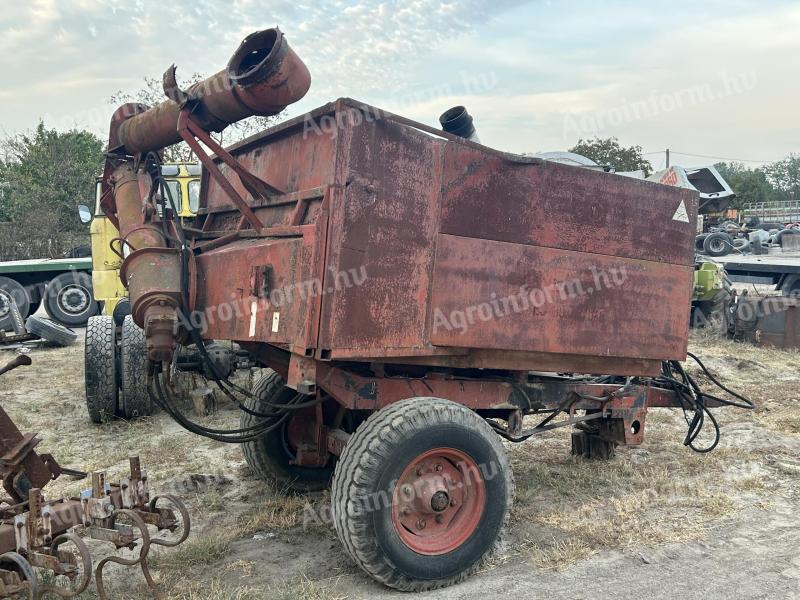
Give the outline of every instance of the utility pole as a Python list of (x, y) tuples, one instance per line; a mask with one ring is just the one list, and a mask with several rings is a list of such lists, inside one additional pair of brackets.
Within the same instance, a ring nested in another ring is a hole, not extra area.
[(670, 166), (670, 151), (668, 147), (666, 150), (666, 168), (669, 168)]

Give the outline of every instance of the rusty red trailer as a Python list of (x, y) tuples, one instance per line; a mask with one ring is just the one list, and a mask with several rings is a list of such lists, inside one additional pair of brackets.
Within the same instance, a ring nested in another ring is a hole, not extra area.
[[(131, 296), (134, 320), (145, 330), (150, 368), (148, 380), (153, 400), (189, 431), (225, 442), (241, 443), (248, 463), (258, 475), (298, 490), (321, 489), (332, 483), (333, 514), (337, 531), (351, 557), (374, 578), (399, 589), (422, 590), (457, 582), (478, 568), (493, 546), (509, 512), (514, 484), (499, 436), (516, 442), (559, 426), (574, 425), (573, 452), (585, 456), (611, 456), (617, 444), (640, 444), (649, 407), (678, 406), (693, 415), (685, 443), (693, 448), (706, 415), (717, 426), (708, 408), (729, 402), (703, 393), (677, 362), (686, 359), (697, 198), (696, 192), (498, 151), (345, 97), (224, 149), (207, 133), (247, 115), (238, 109), (221, 118), (215, 97), (175, 91), (173, 69), (165, 75), (170, 100), (154, 109), (122, 107), (112, 118), (103, 206), (117, 221), (128, 252), (121, 274)], [(273, 107), (305, 93), (308, 72), (280, 34), (260, 32), (248, 38), (227, 69), (211, 78), (235, 97), (246, 95), (251, 107)], [(222, 431), (187, 418), (170, 392), (171, 356), (178, 343), (194, 343), (221, 391), (238, 403), (243, 411), (240, 428)], [(200, 207), (192, 229), (171, 218), (153, 148), (175, 139), (176, 133), (194, 149), (204, 166)], [(270, 369), (250, 394), (225, 380), (224, 360), (205, 351), (205, 340), (234, 340)], [(137, 132), (129, 149), (119, 132)], [(523, 419), (540, 414), (538, 425), (525, 427)]]

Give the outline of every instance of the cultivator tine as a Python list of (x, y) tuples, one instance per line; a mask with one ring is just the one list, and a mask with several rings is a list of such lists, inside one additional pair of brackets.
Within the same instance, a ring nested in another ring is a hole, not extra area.
[(105, 558), (99, 562), (95, 570), (95, 577), (98, 596), (101, 600), (107, 600), (108, 597), (105, 590), (103, 582), (103, 570), (106, 565), (110, 563), (114, 563), (126, 566), (134, 566), (138, 564), (142, 571), (147, 583), (151, 590), (156, 591), (156, 585), (149, 571), (146, 560), (151, 544), (150, 536), (145, 522), (139, 515), (137, 511), (129, 509), (120, 509), (115, 511), (112, 517), (114, 525), (118, 516), (124, 516), (132, 520), (134, 524), (139, 530), (141, 545), (139, 552), (138, 557), (134, 559), (128, 559), (117, 556), (110, 556)]
[(78, 576), (77, 564), (73, 563), (74, 559), (73, 555), (60, 550), (60, 546), (68, 542), (73, 544), (77, 549), (81, 559), (80, 580), (76, 587), (66, 588), (53, 585), (42, 586), (40, 594), (52, 593), (62, 598), (71, 598), (79, 595), (86, 590), (91, 580), (92, 570), (92, 559), (88, 548), (81, 538), (73, 533), (66, 533), (57, 537), (53, 542), (51, 548), (52, 554), (38, 555), (48, 560), (34, 565), (40, 568), (47, 569), (58, 575), (62, 575), (72, 580)]
[(0, 591), (4, 597), (18, 596), (26, 591), (30, 600), (38, 600), (39, 596), (38, 581), (31, 565), (23, 556), (16, 552), (11, 551), (0, 555), (0, 563), (5, 562), (12, 562), (19, 571), (7, 571), (3, 570), (0, 574)]
[[(152, 544), (173, 547), (185, 542), (190, 532), (190, 518), (184, 503), (176, 496), (167, 494), (150, 498), (147, 475), (137, 457), (130, 457), (131, 474), (116, 484), (108, 484), (104, 471), (94, 471), (91, 477), (91, 487), (77, 498), (47, 502), (39, 488), (29, 489), (27, 501), (0, 511), (0, 543), (11, 547), (0, 558), (0, 598), (27, 596), (33, 600), (38, 600), (45, 594), (54, 594), (62, 598), (76, 597), (86, 590), (94, 573), (98, 597), (102, 600), (109, 598), (104, 577), (105, 567), (111, 563), (127, 566), (138, 566), (154, 596), (159, 597), (156, 584), (149, 570), (147, 560)], [(134, 559), (112, 554), (100, 560), (95, 567), (84, 538), (109, 542), (116, 549), (139, 550)], [(46, 572), (67, 585), (37, 585), (36, 569)], [(74, 551), (64, 550), (66, 544), (72, 544)], [(159, 532), (154, 536), (149, 528), (154, 528)]]
[(174, 547), (179, 545), (187, 539), (190, 533), (190, 518), (187, 510), (184, 504), (178, 497), (171, 494), (166, 494), (154, 497), (151, 501), (149, 507), (151, 514), (166, 521), (170, 519), (174, 520), (174, 513), (169, 509), (158, 509), (156, 506), (159, 500), (165, 500), (174, 506), (177, 510), (181, 517), (181, 524), (176, 523), (165, 528), (173, 533), (178, 529), (182, 530), (180, 535), (175, 539), (153, 538), (150, 543), (167, 547)]

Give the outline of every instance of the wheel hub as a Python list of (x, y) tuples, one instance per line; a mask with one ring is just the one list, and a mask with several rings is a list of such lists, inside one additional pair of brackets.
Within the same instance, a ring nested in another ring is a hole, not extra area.
[(87, 289), (78, 285), (70, 285), (64, 287), (61, 291), (58, 298), (59, 305), (67, 314), (76, 315), (85, 311), (90, 304), (90, 295)]
[(393, 499), (392, 518), (395, 529), (404, 544), (417, 553), (427, 555), (438, 555), (453, 551), (469, 539), (478, 527), (483, 513), (486, 492), (484, 479), (477, 464), (472, 458), (462, 451), (450, 448), (441, 448), (424, 452), (409, 463), (398, 480)]

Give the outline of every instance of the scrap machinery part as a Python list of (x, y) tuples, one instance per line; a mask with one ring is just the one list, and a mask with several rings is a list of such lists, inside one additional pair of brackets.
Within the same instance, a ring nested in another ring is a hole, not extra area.
[[(512, 483), (497, 435), (516, 443), (558, 427), (580, 426), (572, 451), (586, 457), (611, 457), (616, 446), (642, 444), (647, 410), (658, 407), (682, 407), (691, 426), (683, 443), (700, 452), (714, 448), (693, 445), (705, 417), (720, 431), (709, 409), (726, 405), (753, 408), (741, 395), (738, 403), (704, 393), (678, 363), (686, 360), (698, 192), (500, 151), (478, 144), (470, 117), (461, 106), (442, 116), (443, 131), (345, 97), (223, 149), (208, 133), (247, 114), (268, 114), (305, 95), (310, 78), (277, 30), (249, 37), (224, 73), (207, 80), (232, 85), (223, 93), (177, 89), (173, 69), (164, 76), (169, 101), (149, 110), (117, 111), (112, 122), (105, 182), (114, 186), (101, 202), (130, 250), (121, 271), (132, 300), (134, 320), (145, 329), (151, 366), (148, 382), (153, 400), (185, 429), (221, 442), (242, 444), (254, 471), (301, 491), (333, 482), (333, 514), (340, 537), (359, 565), (380, 581), (403, 590), (428, 590), (462, 580), (487, 557), (510, 506)], [(152, 196), (147, 164), (158, 149), (183, 139), (204, 164), (197, 217), (190, 228), (162, 220), (146, 199)], [(204, 370), (243, 411), (239, 429), (214, 430), (185, 416), (171, 394), (169, 354), (186, 333), (198, 348), (198, 358), (176, 366)], [(234, 356), (204, 345), (212, 340), (232, 341), (274, 372), (242, 404), (232, 382), (223, 381)], [(503, 477), (488, 479), (466, 496), (450, 489), (471, 478), (477, 464), (499, 464)], [(393, 506), (364, 518), (361, 498), (389, 497)], [(379, 469), (364, 451), (383, 444), (392, 461)], [(426, 495), (398, 505), (398, 480), (411, 491), (419, 483)], [(497, 503), (492, 487), (503, 481), (508, 503)], [(175, 327), (182, 308), (201, 318)], [(396, 419), (398, 407), (413, 407), (415, 419)], [(658, 223), (663, 235), (651, 236), (640, 224)], [(522, 428), (528, 414), (542, 419), (534, 428)], [(437, 424), (421, 409), (435, 405)]]
[(119, 230), (126, 255), (119, 274), (129, 293), (134, 321), (145, 331), (148, 359), (159, 362), (170, 361), (178, 342), (179, 310), (181, 306), (181, 258), (179, 249), (170, 244), (165, 227), (159, 225), (158, 210), (147, 201), (157, 183), (147, 172), (144, 155), (180, 141), (186, 133), (178, 129), (183, 115), (191, 114), (191, 127), (199, 136), (205, 132), (218, 131), (249, 116), (278, 114), (288, 105), (301, 99), (310, 88), (310, 76), (307, 68), (276, 27), (256, 32), (246, 37), (223, 70), (183, 91), (177, 85), (174, 65), (164, 74), (164, 91), (169, 99), (151, 108), (138, 104), (126, 104), (115, 112), (111, 121), (108, 146), (109, 154), (103, 178), (103, 207)]
[[(104, 600), (108, 598), (103, 581), (103, 569), (109, 562), (140, 567), (149, 587), (155, 591), (155, 583), (149, 572), (147, 558), (151, 545), (176, 546), (186, 540), (190, 531), (190, 517), (182, 501), (174, 495), (153, 496), (149, 490), (148, 477), (137, 456), (130, 456), (130, 475), (114, 484), (107, 482), (105, 472), (92, 472), (91, 487), (76, 497), (47, 501), (42, 489), (47, 483), (63, 474), (83, 478), (88, 474), (61, 467), (50, 454), (37, 454), (34, 449), (40, 441), (36, 434), (22, 434), (4, 410), (0, 407), (0, 475), (9, 498), (0, 509), (0, 598), (25, 597), (37, 600), (49, 593), (65, 598), (76, 597), (86, 590), (94, 574), (98, 597)], [(83, 538), (107, 542), (115, 549), (139, 549), (134, 559), (110, 555), (100, 560), (93, 572), (92, 558)], [(0, 375), (16, 367), (31, 365), (31, 358), (21, 355), (0, 370)], [(38, 582), (38, 571), (43, 571), (54, 585)], [(157, 529), (155, 536), (148, 530), (148, 526)]]
[(221, 131), (229, 125), (253, 115), (268, 116), (278, 114), (305, 95), (310, 87), (310, 75), (306, 66), (290, 46), (280, 30), (273, 28), (252, 33), (245, 38), (224, 69), (184, 91), (178, 87), (175, 77), (175, 65), (171, 66), (164, 74), (164, 90), (169, 99), (151, 108), (141, 105), (124, 105), (113, 115), (109, 151), (136, 154), (164, 148), (182, 140), (176, 129), (180, 112), (184, 106), (191, 105), (193, 118), (204, 131)]

